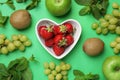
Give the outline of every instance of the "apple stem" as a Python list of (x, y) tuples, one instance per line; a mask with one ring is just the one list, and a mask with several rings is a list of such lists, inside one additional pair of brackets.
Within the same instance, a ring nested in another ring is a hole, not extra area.
[(120, 71), (120, 67), (115, 67), (115, 71)]
[(56, 0), (57, 4), (58, 3), (62, 0)]

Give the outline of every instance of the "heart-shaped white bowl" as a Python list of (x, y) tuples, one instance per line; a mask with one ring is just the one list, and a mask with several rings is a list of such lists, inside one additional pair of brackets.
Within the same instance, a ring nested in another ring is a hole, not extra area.
[[(36, 26), (35, 31), (38, 39), (41, 44), (45, 49), (46, 51), (47, 49), (48, 53), (57, 59), (61, 59), (67, 55), (68, 53), (69, 55), (69, 52), (73, 49), (80, 37), (82, 30), (81, 26), (78, 21), (71, 19), (69, 19), (59, 24), (54, 21), (53, 21), (49, 19), (41, 19), (37, 22)], [(38, 32), (38, 28), (43, 25), (49, 26), (50, 25), (60, 25), (66, 23), (67, 22), (71, 23), (76, 30), (75, 31), (73, 37), (74, 37), (74, 41), (73, 44), (66, 48), (63, 54), (59, 56), (56, 56), (56, 55), (52, 49), (53, 48), (50, 48), (45, 46), (43, 38), (39, 36)]]

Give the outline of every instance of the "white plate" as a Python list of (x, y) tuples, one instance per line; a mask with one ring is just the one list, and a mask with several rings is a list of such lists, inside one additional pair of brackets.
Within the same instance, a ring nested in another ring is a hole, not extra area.
[[(41, 44), (45, 49), (46, 51), (47, 49), (47, 52), (55, 58), (57, 59), (61, 59), (66, 56), (66, 55), (70, 53), (70, 52), (74, 47), (77, 43), (78, 39), (79, 40), (82, 30), (81, 26), (78, 21), (74, 20), (75, 19), (70, 19), (66, 20), (59, 24), (54, 21), (53, 21), (49, 19), (41, 19), (37, 22), (36, 26), (35, 31), (38, 39)], [(66, 48), (63, 54), (59, 56), (56, 56), (53, 50), (51, 50), (53, 49), (45, 46), (43, 38), (40, 37), (38, 33), (38, 28), (43, 25), (49, 26), (50, 25), (60, 25), (66, 23), (67, 22), (71, 23), (76, 30), (74, 33), (73, 38), (74, 36), (74, 40), (73, 44)]]

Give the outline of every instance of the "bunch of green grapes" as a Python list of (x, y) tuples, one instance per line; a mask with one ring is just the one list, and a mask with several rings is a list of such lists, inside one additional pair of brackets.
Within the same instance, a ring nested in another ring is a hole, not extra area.
[(12, 35), (12, 41), (16, 48), (17, 49), (21, 51), (24, 51), (26, 47), (31, 46), (32, 43), (31, 42), (28, 38), (28, 37), (22, 34), (17, 34), (19, 35)]
[(44, 69), (45, 67), (44, 73), (48, 76), (48, 80), (68, 80), (67, 74), (68, 76), (68, 71), (69, 71), (71, 67), (70, 64), (68, 64), (64, 62), (62, 62), (58, 65), (57, 65), (53, 62), (47, 63), (49, 62), (45, 62), (44, 65)]
[(120, 52), (120, 37), (116, 37), (118, 38), (114, 38), (116, 39), (110, 43), (110, 45), (113, 49), (115, 54), (119, 54)]
[(0, 53), (3, 54), (8, 54), (8, 53), (16, 50), (19, 49), (20, 51), (24, 51), (26, 49), (24, 48), (31, 45), (31, 41), (29, 40), (27, 36), (20, 34), (16, 35), (12, 35), (12, 40), (7, 39), (5, 35), (4, 34), (0, 34)]
[(4, 34), (0, 34), (0, 53), (5, 54), (6, 54), (10, 51), (6, 48), (8, 47), (8, 43), (10, 43), (10, 40), (6, 39), (6, 36)]
[(110, 33), (114, 33), (120, 35), (120, 7), (117, 3), (113, 3), (112, 6), (113, 9), (112, 14), (107, 14), (102, 18), (100, 18), (99, 22), (94, 22), (91, 27), (92, 27), (93, 30), (97, 30), (96, 31), (97, 34), (101, 34), (105, 35), (109, 33), (110, 31)]

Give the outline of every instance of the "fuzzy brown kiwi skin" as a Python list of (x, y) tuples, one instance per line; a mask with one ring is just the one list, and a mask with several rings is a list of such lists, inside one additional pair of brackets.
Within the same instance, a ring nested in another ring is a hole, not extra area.
[(13, 27), (19, 30), (25, 29), (29, 27), (31, 23), (31, 15), (30, 14), (27, 10), (21, 9), (22, 10), (17, 10), (11, 14), (10, 18), (10, 22)]
[(87, 55), (92, 56), (96, 56), (101, 54), (104, 49), (104, 43), (101, 39), (97, 38), (90, 38), (86, 40), (83, 45), (83, 50)]

